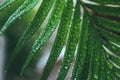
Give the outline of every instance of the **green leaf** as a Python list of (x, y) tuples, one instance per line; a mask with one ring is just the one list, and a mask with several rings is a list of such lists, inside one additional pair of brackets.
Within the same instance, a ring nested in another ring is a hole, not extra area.
[(120, 4), (119, 0), (89, 0), (100, 4), (114, 4), (112, 5), (116, 4)]
[(119, 51), (120, 53), (120, 46), (115, 43), (111, 41), (104, 41), (103, 45), (104, 43), (104, 47), (105, 46), (114, 53), (119, 56), (120, 56)]
[[(92, 51), (91, 55), (90, 68), (89, 73), (88, 77), (89, 75), (89, 80), (109, 80), (111, 77), (111, 69), (113, 69), (113, 68), (112, 66), (110, 70), (107, 64), (106, 65), (107, 58), (107, 54), (103, 48), (102, 46), (102, 42), (101, 38), (98, 33), (100, 33), (96, 31), (94, 27), (94, 25), (92, 25), (94, 31), (94, 35), (92, 32), (93, 36), (93, 40), (92, 41), (94, 42), (93, 53)], [(98, 35), (95, 35), (96, 34)]]
[[(119, 25), (120, 27), (120, 22), (115, 21), (101, 17), (93, 16), (91, 16), (91, 19), (97, 24), (104, 26), (104, 28), (108, 29), (115, 32), (120, 32)], [(115, 26), (115, 27), (114, 28), (114, 26)]]
[(28, 0), (25, 0), (23, 4), (10, 16), (0, 31), (0, 35), (2, 35), (5, 30), (6, 32), (6, 29), (11, 25), (9, 24), (13, 23), (13, 21), (14, 21), (19, 17), (29, 11), (37, 4), (39, 0), (30, 0), (32, 1)]
[(76, 62), (75, 60), (74, 68), (72, 74), (71, 80), (72, 78), (72, 80), (77, 79), (81, 76), (81, 74), (85, 60), (86, 54), (87, 56), (86, 50), (87, 52), (87, 45), (89, 33), (89, 26), (87, 25), (89, 25), (86, 18), (84, 17), (83, 16), (83, 21), (81, 25), (81, 30), (79, 40), (78, 49), (76, 57)]
[(45, 28), (44, 27), (44, 31), (43, 29), (39, 36), (37, 40), (35, 42), (32, 48), (32, 49), (29, 54), (24, 65), (23, 66), (21, 73), (22, 75), (24, 71), (24, 70), (29, 64), (33, 58), (35, 54), (38, 50), (42, 48), (42, 47), (47, 41), (54, 31), (57, 26), (59, 22), (64, 8), (65, 4), (65, 0), (56, 0), (55, 4), (54, 5), (53, 12), (52, 10), (51, 16)]
[(16, 1), (17, 0), (6, 0), (1, 3), (0, 4), (0, 11), (1, 11)]
[(80, 10), (80, 5), (79, 1), (77, 1), (74, 14), (71, 27), (70, 30), (70, 31), (67, 43), (65, 52), (63, 60), (61, 65), (59, 74), (58, 75), (57, 80), (64, 80), (66, 75), (67, 75), (67, 73), (70, 67), (73, 60), (75, 51), (77, 46), (78, 40), (80, 29), (80, 13), (81, 15)]
[(53, 4), (53, 0), (49, 1), (49, 3), (45, 0), (44, 0), (38, 10), (34, 18), (30, 24), (25, 31), (17, 44), (17, 45), (12, 54), (9, 62), (7, 66), (8, 69), (9, 67), (14, 60), (17, 55), (18, 55), (18, 51), (22, 48), (24, 44), (28, 42), (32, 37), (41, 25), (45, 19), (49, 12)]
[[(91, 53), (90, 67), (89, 74), (89, 80), (97, 80), (101, 77), (98, 75), (102, 74), (100, 73), (100, 69), (102, 66), (105, 66), (103, 65), (101, 65), (101, 61), (100, 57), (103, 52), (103, 50), (102, 46), (99, 39), (98, 41), (96, 35), (92, 35), (94, 36), (94, 41), (93, 39), (94, 44), (93, 53)], [(103, 78), (104, 78), (104, 77), (103, 76)], [(100, 67), (100, 66), (101, 66), (101, 67)]]
[(111, 16), (109, 17), (113, 16), (118, 17), (120, 16), (119, 13), (120, 13), (119, 10), (120, 7), (118, 6), (119, 7), (108, 6), (98, 5), (84, 4), (86, 8), (90, 9), (95, 15), (96, 12), (96, 16), (98, 13), (98, 16), (107, 16), (105, 17)]
[[(109, 39), (107, 39), (109, 35), (110, 36), (113, 34), (111, 33), (110, 35), (110, 32), (103, 28), (102, 32), (106, 32), (107, 32), (107, 37), (104, 36), (100, 34), (101, 32), (102, 31), (98, 31), (98, 29), (101, 29), (101, 26), (96, 25), (92, 25), (95, 27), (95, 30), (98, 35), (98, 37), (101, 41), (102, 42), (101, 45), (103, 45), (103, 49), (104, 48), (106, 52), (107, 53), (103, 52), (101, 52), (101, 56), (100, 60), (101, 58), (100, 62), (100, 66), (99, 70), (100, 68), (100, 73), (98, 74), (102, 74), (98, 77), (102, 80), (106, 80), (107, 78), (107, 80), (111, 79), (114, 80), (115, 78), (115, 71), (113, 67), (114, 67), (113, 64), (112, 65), (109, 59), (113, 58), (112, 59), (113, 61), (117, 59), (112, 57), (114, 56), (112, 55), (112, 56), (108, 54), (112, 54), (111, 53), (109, 53), (106, 49), (108, 48), (105, 49), (104, 45), (105, 44), (109, 42)], [(105, 35), (106, 33), (103, 34)], [(116, 39), (115, 37), (114, 40)], [(100, 50), (102, 51), (102, 49)]]
[(72, 16), (73, 12), (73, 2), (74, 1), (70, 0), (67, 2), (67, 6), (66, 6), (62, 15), (62, 16), (59, 26), (57, 33), (56, 40), (55, 38), (54, 45), (53, 46), (48, 60), (43, 73), (41, 79), (42, 80), (46, 80), (48, 77), (51, 71), (54, 66), (54, 65), (57, 60), (58, 56), (59, 56), (62, 49), (66, 40), (66, 39), (68, 32), (69, 28), (71, 25)]
[[(49, 39), (52, 34), (57, 27), (58, 27), (57, 35), (52, 48), (49, 58), (42, 75), (41, 80), (47, 80), (47, 79), (55, 64), (56, 63), (61, 51), (66, 43), (67, 43), (65, 53), (63, 58), (62, 63), (60, 66), (60, 70), (58, 71), (58, 75), (57, 80), (63, 80), (65, 79), (70, 67), (74, 60), (74, 66), (72, 72), (71, 80), (119, 80), (120, 78), (120, 27), (119, 29), (120, 23), (120, 14), (119, 16), (120, 10), (119, 12), (120, 4), (119, 6), (120, 1), (118, 0), (74, 0), (76, 5), (74, 9), (74, 4), (73, 0), (50, 0), (49, 2), (46, 0), (41, 0), (42, 3), (37, 11), (37, 13), (34, 17), (33, 20), (24, 32), (12, 54), (10, 60), (7, 65), (7, 68), (11, 69), (18, 62), (19, 62), (17, 66), (18, 71), (23, 75), (24, 71), (32, 65), (30, 65), (33, 60), (39, 53), (37, 53), (44, 45)], [(3, 26), (0, 32), (0, 35), (7, 30), (12, 23), (18, 18), (32, 9), (39, 1), (40, 0), (5, 0), (4, 2), (0, 4), (0, 25)], [(18, 54), (22, 47), (24, 47), (27, 42), (29, 42), (32, 37), (37, 34), (39, 30), (39, 34), (40, 33), (37, 39), (33, 40), (34, 41), (35, 41), (29, 53), (23, 54)], [(40, 31), (40, 26), (45, 23), (46, 23), (42, 30)], [(16, 6), (13, 8), (11, 7)]]
[(101, 28), (103, 27), (100, 27), (96, 25), (95, 24), (96, 28), (96, 29), (99, 33), (101, 37), (110, 41), (114, 42), (119, 45), (120, 45), (120, 41), (119, 43), (120, 38), (118, 34), (104, 29)]
[[(8, 6), (7, 3), (4, 4), (5, 1), (3, 1), (3, 3), (0, 4), (2, 6), (0, 8), (2, 9), (0, 10), (0, 29), (5, 23), (8, 19), (10, 17), (10, 15), (12, 15), (15, 11), (20, 5), (23, 4), (24, 0), (16, 0), (9, 4)], [(6, 0), (6, 2), (10, 3), (8, 1), (10, 0)], [(5, 5), (7, 5), (6, 7)], [(11, 0), (12, 1), (12, 0)], [(5, 7), (4, 7), (5, 6)]]

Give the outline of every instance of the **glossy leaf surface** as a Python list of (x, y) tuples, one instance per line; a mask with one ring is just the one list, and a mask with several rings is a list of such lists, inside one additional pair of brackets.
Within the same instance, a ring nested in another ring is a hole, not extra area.
[[(47, 62), (41, 77), (41, 80), (47, 80), (54, 66), (57, 62), (57, 60), (64, 46), (65, 46), (65, 50), (63, 59), (61, 60), (62, 62), (58, 71), (58, 73), (57, 77), (55, 76), (57, 80), (64, 80), (68, 78), (67, 75), (69, 71), (70, 67), (73, 67), (71, 75), (69, 79), (74, 80), (119, 80), (120, 78), (120, 9), (120, 1), (118, 0), (49, 0), (51, 1), (46, 0), (42, 0), (42, 2), (40, 6), (37, 11), (36, 15), (32, 16), (34, 17), (32, 21), (30, 23), (25, 30), (22, 36), (16, 45), (16, 48), (14, 49), (10, 59), (8, 63), (7, 64), (7, 68), (10, 69), (16, 62), (18, 56), (24, 54), (22, 53), (17, 53), (27, 44), (25, 43), (31, 44), (29, 41), (32, 39), (34, 39), (32, 48), (29, 51), (24, 57), (24, 63), (21, 59), (22, 64), (21, 64), (17, 66), (21, 66), (19, 69), (22, 76), (25, 71), (28, 68), (35, 57), (35, 56), (39, 54), (38, 51), (43, 49), (42, 48), (49, 39), (51, 35), (52, 35), (56, 28), (58, 28), (56, 36)], [(22, 1), (16, 0), (6, 0), (0, 4), (0, 20), (4, 19), (3, 13), (5, 12), (6, 18), (5, 16), (5, 20), (1, 21), (0, 25), (3, 25), (0, 31), (0, 35), (2, 35), (10, 26), (16, 20), (21, 16), (29, 11), (36, 6), (39, 1), (40, 0), (26, 0)], [(9, 13), (6, 11), (12, 8), (8, 6), (14, 6), (18, 3), (20, 4), (14, 8)], [(36, 38), (32, 38), (37, 35), (36, 34), (36, 33), (40, 35)], [(74, 66), (70, 65), (73, 64)]]

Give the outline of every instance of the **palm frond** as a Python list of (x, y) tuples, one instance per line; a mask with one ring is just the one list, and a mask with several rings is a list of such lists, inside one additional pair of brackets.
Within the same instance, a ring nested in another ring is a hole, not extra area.
[[(57, 34), (47, 62), (45, 68), (41, 77), (41, 80), (47, 80), (47, 79), (55, 64), (65, 44), (67, 46), (66, 47), (61, 65), (58, 72), (57, 80), (64, 80), (67, 74), (68, 73), (72, 63), (74, 64), (73, 69), (71, 75), (71, 80), (119, 80), (120, 78), (120, 27), (119, 29), (120, 23), (120, 14), (119, 16), (120, 10), (119, 12), (120, 4), (119, 6), (120, 1), (118, 0), (64, 0), (42, 0), (42, 2), (33, 18), (33, 19), (25, 30), (12, 53), (8, 63), (5, 64), (7, 64), (6, 68), (9, 72), (9, 69), (14, 68), (12, 67), (16, 61), (19, 54), (24, 55), (21, 53), (19, 53), (25, 45), (26, 43), (30, 43), (30, 41), (36, 34), (42, 26), (40, 25), (44, 24), (43, 29), (39, 32), (39, 36), (34, 41), (29, 53), (26, 53), (26, 57), (25, 55), (24, 60), (25, 61), (20, 64), (19, 70), (19, 74), (24, 75), (25, 70), (32, 65), (29, 64), (33, 61), (34, 57), (39, 54), (38, 51), (42, 49), (42, 48), (49, 39), (57, 27), (58, 27)], [(7, 0), (0, 4), (0, 16), (2, 16), (4, 12), (6, 16), (7, 20), (1, 21), (0, 25), (2, 25), (2, 27), (0, 31), (0, 35), (2, 35), (10, 26), (13, 22), (18, 23), (14, 21), (32, 9), (39, 3), (39, 0)], [(8, 10), (11, 9), (10, 13), (6, 15), (6, 11)], [(8, 6), (15, 6), (15, 8), (10, 7)], [(4, 18), (0, 17), (0, 20)], [(16, 5), (19, 4), (18, 6)]]

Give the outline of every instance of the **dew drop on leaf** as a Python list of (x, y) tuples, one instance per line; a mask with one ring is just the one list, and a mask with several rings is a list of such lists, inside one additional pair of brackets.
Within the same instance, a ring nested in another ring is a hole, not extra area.
[(112, 46), (113, 49), (116, 49), (114, 48), (116, 47)]
[(75, 77), (74, 80), (77, 80)]
[(98, 78), (97, 74), (94, 74), (94, 78), (97, 79), (98, 79)]
[(18, 18), (21, 19), (21, 17)]
[(65, 67), (66, 70), (68, 67)]

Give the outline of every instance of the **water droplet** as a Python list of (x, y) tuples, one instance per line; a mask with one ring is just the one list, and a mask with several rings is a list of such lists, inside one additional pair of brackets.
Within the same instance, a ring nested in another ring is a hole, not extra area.
[(116, 49), (114, 48), (116, 47), (112, 46), (113, 49)]
[(66, 65), (65, 69), (69, 68), (67, 67)]
[(109, 64), (109, 68), (112, 69), (113, 67), (113, 65), (111, 64)]
[(67, 60), (67, 62), (70, 62), (70, 60)]
[(7, 73), (7, 70), (3, 71), (6, 73)]
[(21, 17), (18, 18), (21, 19)]
[(81, 19), (83, 19), (82, 15), (80, 18)]
[(98, 79), (98, 77), (96, 73), (94, 76), (95, 79)]
[(60, 70), (60, 68), (58, 71), (59, 74)]
[(74, 80), (77, 80), (75, 77)]
[(33, 52), (35, 53), (36, 51), (34, 48)]

